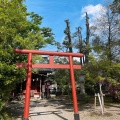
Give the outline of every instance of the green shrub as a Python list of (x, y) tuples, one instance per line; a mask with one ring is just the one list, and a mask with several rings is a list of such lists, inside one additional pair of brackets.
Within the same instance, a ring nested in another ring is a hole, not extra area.
[(87, 94), (79, 94), (78, 97), (78, 101), (84, 103), (88, 103), (90, 98)]

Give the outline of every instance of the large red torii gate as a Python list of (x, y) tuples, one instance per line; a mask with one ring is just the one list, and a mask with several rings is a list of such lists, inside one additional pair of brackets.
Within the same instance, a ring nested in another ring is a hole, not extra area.
[[(24, 111), (23, 120), (29, 120), (29, 112), (30, 98), (30, 94), (31, 82), (32, 72), (32, 68), (63, 68), (70, 69), (71, 84), (72, 88), (73, 105), (74, 107), (74, 120), (80, 120), (79, 114), (78, 111), (77, 97), (76, 92), (76, 88), (74, 76), (74, 69), (81, 69), (81, 65), (73, 65), (73, 57), (83, 57), (83, 54), (79, 53), (69, 53), (48, 51), (34, 50), (18, 49), (14, 49), (15, 53), (24, 54), (28, 54), (28, 63), (24, 64), (20, 63), (17, 64), (17, 67), (23, 67), (28, 69), (26, 84), (26, 91), (25, 98)], [(49, 55), (49, 64), (32, 64), (32, 54), (47, 55)], [(54, 61), (54, 56), (65, 56), (69, 57), (69, 64), (55, 64)]]

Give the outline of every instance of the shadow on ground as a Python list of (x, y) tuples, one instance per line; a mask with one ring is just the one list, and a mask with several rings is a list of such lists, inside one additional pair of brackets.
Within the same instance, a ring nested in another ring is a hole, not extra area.
[(45, 115), (53, 114), (59, 117), (60, 118), (62, 119), (60, 120), (69, 120), (60, 115), (62, 113), (59, 109), (58, 111), (51, 111), (39, 112), (30, 113), (31, 117), (32, 116)]

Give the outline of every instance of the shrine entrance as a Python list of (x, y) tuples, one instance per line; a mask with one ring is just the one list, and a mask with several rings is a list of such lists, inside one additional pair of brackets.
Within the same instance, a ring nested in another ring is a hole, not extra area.
[[(79, 53), (72, 53), (56, 52), (49, 51), (33, 50), (18, 49), (14, 49), (15, 53), (24, 54), (28, 54), (28, 63), (24, 64), (23, 63), (19, 63), (18, 62), (17, 67), (22, 68), (22, 67), (27, 68), (28, 72), (27, 71), (26, 84), (26, 91), (25, 98), (24, 111), (23, 120), (29, 120), (29, 114), (30, 98), (31, 81), (32, 73), (32, 68), (59, 68), (70, 69), (71, 84), (72, 90), (73, 105), (74, 109), (74, 120), (80, 120), (79, 114), (78, 111), (77, 97), (76, 92), (76, 88), (74, 74), (74, 69), (81, 69), (81, 65), (73, 65), (73, 57), (83, 57), (83, 54)], [(33, 54), (44, 55), (49, 55), (49, 63), (47, 64), (32, 64), (32, 56)], [(54, 61), (54, 56), (64, 56), (69, 58), (69, 64), (55, 64)]]

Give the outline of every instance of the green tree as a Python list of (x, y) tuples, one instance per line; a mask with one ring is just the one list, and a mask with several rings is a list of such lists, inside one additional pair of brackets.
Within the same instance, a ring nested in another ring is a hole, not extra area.
[[(78, 49), (79, 54), (80, 53), (84, 53), (85, 49), (84, 50), (85, 46), (82, 38), (82, 32), (81, 34), (82, 28), (80, 27), (76, 27), (76, 31), (77, 32), (73, 33), (74, 43), (73, 43), (76, 49)], [(84, 57), (82, 58), (80, 58), (80, 64), (82, 65), (84, 62)]]
[(120, 31), (119, 27), (120, 29), (120, 24), (119, 24), (120, 22), (119, 15), (115, 13), (112, 13), (112, 12), (109, 7), (107, 7), (105, 12), (103, 12), (100, 18), (97, 18), (96, 23), (96, 33), (94, 34), (93, 43), (95, 49), (93, 50), (95, 51), (99, 54), (97, 55), (101, 55), (101, 58), (105, 60), (105, 59), (110, 61), (108, 62), (113, 62), (114, 60), (114, 62), (118, 59), (119, 55), (120, 45)]
[[(71, 84), (70, 71), (67, 69), (56, 69), (55, 72), (54, 79), (57, 81), (58, 85), (58, 89), (61, 89), (63, 94), (64, 92), (68, 94), (68, 95), (72, 95), (70, 94), (71, 92), (70, 93), (71, 89)], [(67, 57), (61, 56), (63, 57), (55, 57), (55, 63), (58, 64), (69, 64), (69, 62), (68, 57)], [(76, 81), (74, 82), (79, 83), (80, 70), (74, 70), (75, 80)], [(73, 60), (73, 63), (75, 64), (79, 64), (81, 63), (76, 60)], [(76, 84), (76, 86), (76, 87), (79, 85)]]
[(55, 78), (58, 84), (58, 89), (61, 89), (63, 95), (64, 92), (67, 92), (69, 95), (69, 91), (70, 87), (69, 89), (70, 84), (69, 71), (64, 69), (59, 69), (55, 71)]
[[(70, 24), (69, 20), (65, 20), (66, 24), (66, 27), (64, 31), (65, 35), (66, 35), (62, 44), (63, 44), (63, 45), (66, 49), (66, 51), (73, 52), (72, 47), (72, 41), (70, 29)], [(68, 49), (69, 49), (69, 50), (68, 51)]]
[(119, 13), (120, 13), (120, 0), (115, 0), (112, 2), (114, 3), (110, 5), (110, 7), (112, 10), (112, 12)]
[(27, 72), (23, 69), (17, 69), (16, 66), (16, 62), (26, 62), (27, 60), (27, 56), (25, 55), (18, 55), (14, 53), (14, 49), (16, 48), (21, 49), (40, 49), (46, 45), (49, 44), (54, 44), (54, 40), (52, 32), (50, 28), (44, 28), (46, 27), (40, 28), (40, 24), (42, 23), (42, 17), (32, 12), (33, 13), (28, 13), (27, 10), (26, 6), (23, 4), (23, 0), (0, 0), (0, 110), (1, 110), (10, 97), (11, 92), (15, 87), (16, 83), (20, 82), (21, 80), (25, 78), (25, 73)]
[(89, 22), (89, 18), (87, 12), (86, 13), (86, 38), (85, 43), (86, 47), (85, 54), (85, 63), (87, 64), (89, 61), (88, 56), (89, 58), (90, 49), (89, 40), (90, 42), (89, 38), (90, 40), (90, 31)]
[[(120, 76), (119, 67), (119, 61), (120, 55), (119, 57), (120, 51), (120, 39), (119, 41), (120, 36), (119, 23), (120, 19), (119, 18), (119, 14), (115, 13), (113, 13), (109, 7), (107, 9), (107, 6), (105, 12), (103, 11), (99, 18), (96, 19), (96, 23), (93, 28), (94, 28), (95, 32), (91, 34), (93, 35), (92, 40), (92, 47), (94, 52), (89, 55), (89, 62), (88, 64), (84, 66), (84, 68), (86, 72), (86, 82), (91, 81), (91, 83), (89, 82), (90, 83), (92, 88), (93, 84), (95, 86), (100, 82), (104, 83), (105, 80), (109, 81), (110, 84), (112, 84), (116, 83), (116, 86), (118, 82), (116, 81), (118, 80)], [(102, 73), (102, 76), (99, 74)], [(97, 91), (99, 90), (98, 88)], [(107, 90), (107, 87), (106, 88)]]
[(83, 53), (85, 57), (81, 58), (80, 59), (81, 66), (84, 62), (86, 65), (89, 61), (88, 56), (89, 58), (90, 48), (90, 31), (89, 22), (89, 18), (87, 12), (86, 13), (86, 37), (87, 38), (83, 39), (82, 34), (82, 28), (81, 27), (77, 27), (76, 30), (77, 31), (73, 34), (72, 38), (74, 38), (74, 43), (72, 44), (76, 46), (74, 47), (79, 50), (78, 51), (79, 53)]

